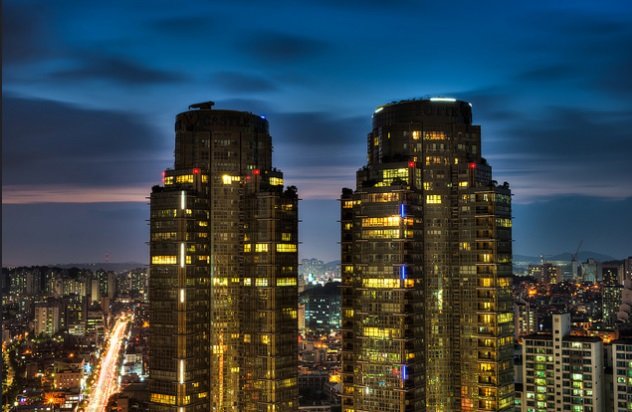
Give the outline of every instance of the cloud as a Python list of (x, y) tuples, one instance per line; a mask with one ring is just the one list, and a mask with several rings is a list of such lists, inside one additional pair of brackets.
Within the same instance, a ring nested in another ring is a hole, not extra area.
[(23, 192), (28, 186), (101, 187), (131, 187), (140, 183), (147, 184), (147, 192), (152, 182), (159, 183), (161, 169), (169, 165), (171, 158), (172, 138), (167, 139), (147, 125), (136, 114), (106, 110), (89, 109), (55, 101), (34, 99), (12, 96), (3, 96), (3, 185)]
[[(2, 48), (3, 64), (13, 64), (28, 63), (46, 58), (52, 54), (53, 45), (49, 43), (54, 41), (50, 27), (46, 25), (42, 12), (33, 12), (32, 5), (15, 2), (5, 1), (2, 6)], [(43, 9), (41, 11), (48, 10), (49, 4), (41, 4), (36, 7)]]
[(247, 94), (252, 93), (269, 92), (278, 90), (278, 86), (273, 81), (261, 76), (241, 72), (229, 71), (221, 71), (216, 73), (211, 77), (214, 85), (223, 90), (230, 93), (243, 93)]
[(247, 55), (265, 63), (282, 64), (300, 61), (321, 55), (329, 48), (329, 44), (321, 40), (311, 38), (306, 36), (262, 30), (251, 34), (240, 43), (241, 48)]
[[(632, 128), (632, 111), (617, 111), (593, 110), (585, 108), (547, 106), (527, 117), (509, 117), (497, 130), (498, 136), (485, 146), (487, 155), (496, 161), (492, 163), (500, 180), (509, 180), (519, 201), (529, 201), (542, 196), (549, 197), (559, 195), (577, 194), (600, 197), (619, 198), (632, 195), (632, 170), (629, 166), (629, 155), (632, 151), (632, 141), (629, 137), (629, 132)], [(487, 136), (483, 131), (483, 143)]]
[(88, 56), (83, 55), (77, 67), (58, 71), (52, 73), (48, 76), (51, 80), (70, 81), (74, 82), (79, 81), (87, 81), (100, 80), (122, 85), (127, 86), (136, 86), (177, 83), (184, 82), (188, 78), (181, 73), (174, 71), (162, 70), (149, 67), (134, 61), (117, 57)]

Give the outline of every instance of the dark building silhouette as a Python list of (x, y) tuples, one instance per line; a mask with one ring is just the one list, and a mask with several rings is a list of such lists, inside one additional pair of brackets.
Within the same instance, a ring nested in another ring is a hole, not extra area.
[(357, 172), (356, 190), (343, 189), (341, 198), (342, 304), (343, 351), (342, 356), (342, 411), (508, 411), (514, 408), (513, 365), (513, 318), (510, 291), (511, 259), (511, 195), (508, 184), (499, 185), (493, 180), (491, 167), (481, 155), (480, 126), (472, 124), (471, 104), (444, 97), (391, 103), (378, 108), (373, 115), (373, 129), (368, 135), (368, 164)]
[(298, 408), (297, 369), (297, 193), (294, 187), (283, 189), (283, 174), (271, 166), (272, 147), (266, 119), (255, 114), (226, 110), (214, 110), (212, 101), (190, 106), (189, 110), (176, 116), (175, 166), (164, 173), (163, 186), (154, 187), (151, 195), (150, 286), (150, 411), (289, 411)]

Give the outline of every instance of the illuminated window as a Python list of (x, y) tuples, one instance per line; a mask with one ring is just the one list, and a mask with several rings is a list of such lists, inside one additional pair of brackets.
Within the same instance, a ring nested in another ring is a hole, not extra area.
[(416, 131), (412, 131), (412, 136), (413, 140), (419, 140), (421, 134), (420, 131), (414, 130)]
[(167, 265), (176, 264), (177, 262), (177, 256), (173, 256), (169, 255), (169, 256), (162, 255), (160, 256), (152, 256), (152, 264), (159, 265)]
[(287, 253), (296, 252), (297, 250), (297, 245), (295, 244), (277, 244), (276, 247), (276, 251), (282, 253)]
[(433, 186), (433, 183), (431, 182), (424, 182), (423, 185), (424, 190), (432, 190)]
[(222, 181), (224, 185), (228, 185), (232, 183), (233, 182), (238, 182), (240, 181), (240, 177), (238, 176), (234, 176), (226, 174), (222, 176)]
[(281, 186), (284, 184), (284, 180), (282, 178), (276, 177), (270, 177), (269, 182), (271, 186)]
[(363, 230), (363, 238), (368, 239), (395, 239), (400, 237), (400, 229), (388, 229), (386, 230)]
[(182, 175), (176, 176), (176, 177), (175, 181), (178, 183), (193, 183), (194, 179), (192, 174), (188, 175)]
[(243, 281), (244, 286), (251, 286), (252, 282), (252, 279), (250, 278), (245, 278)]
[(246, 244), (244, 244), (244, 252), (249, 253), (247, 252), (251, 252), (252, 246), (252, 244), (248, 243)]
[(440, 195), (426, 195), (426, 203), (429, 204), (441, 204), (442, 202), (442, 196)]
[(171, 185), (173, 184), (174, 180), (173, 176), (166, 176), (164, 179), (164, 185), (166, 186)]
[(400, 215), (394, 215), (394, 216), (374, 218), (362, 218), (362, 227), (391, 226), (398, 226), (400, 223)]
[(295, 286), (297, 285), (297, 281), (296, 278), (278, 278), (276, 282), (276, 285), (280, 287), (287, 286)]
[(291, 233), (282, 233), (281, 236), (281, 240), (284, 241), (291, 241)]
[(261, 335), (261, 343), (267, 345), (270, 343), (270, 336), (266, 334), (262, 334), (264, 335)]
[(512, 227), (512, 223), (511, 219), (505, 218), (496, 218), (496, 222), (497, 226), (504, 227), (508, 227), (506, 228)]
[(268, 285), (268, 279), (266, 278), (256, 278), (255, 281), (255, 286), (260, 287), (267, 287)]
[(174, 395), (170, 395), (155, 393), (151, 393), (150, 397), (150, 401), (154, 403), (173, 405), (175, 405), (176, 401), (176, 397)]
[(465, 181), (460, 181), (459, 183), (459, 187), (462, 188), (467, 188), (469, 186), (469, 182)]
[(366, 278), (362, 280), (362, 286), (366, 288), (389, 288), (387, 289), (397, 288), (401, 285), (399, 279), (392, 279)]
[(266, 243), (258, 243), (256, 244), (255, 245), (255, 252), (268, 252), (269, 248), (269, 245)]
[(423, 133), (424, 139), (425, 140), (445, 140), (446, 138), (446, 133), (442, 131), (426, 131)]
[(469, 242), (460, 242), (459, 245), (460, 250), (469, 251), (471, 250), (471, 246)]

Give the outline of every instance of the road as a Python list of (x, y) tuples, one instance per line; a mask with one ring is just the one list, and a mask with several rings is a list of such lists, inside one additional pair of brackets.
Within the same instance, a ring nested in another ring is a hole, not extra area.
[(107, 349), (102, 358), (98, 378), (96, 383), (92, 388), (89, 403), (85, 410), (88, 412), (100, 412), (105, 410), (108, 400), (114, 393), (118, 392), (118, 375), (119, 377), (118, 359), (124, 339), (126, 329), (128, 324), (131, 320), (131, 316), (123, 315), (117, 319), (109, 335), (107, 345)]

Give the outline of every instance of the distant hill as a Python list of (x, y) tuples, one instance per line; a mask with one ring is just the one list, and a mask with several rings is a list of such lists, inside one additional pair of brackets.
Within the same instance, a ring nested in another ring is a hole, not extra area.
[(61, 264), (39, 265), (44, 266), (57, 267), (66, 269), (70, 268), (75, 267), (83, 269), (95, 270), (102, 269), (107, 271), (122, 272), (133, 269), (146, 267), (148, 265), (145, 263), (131, 262), (99, 262), (95, 263), (75, 263)]

